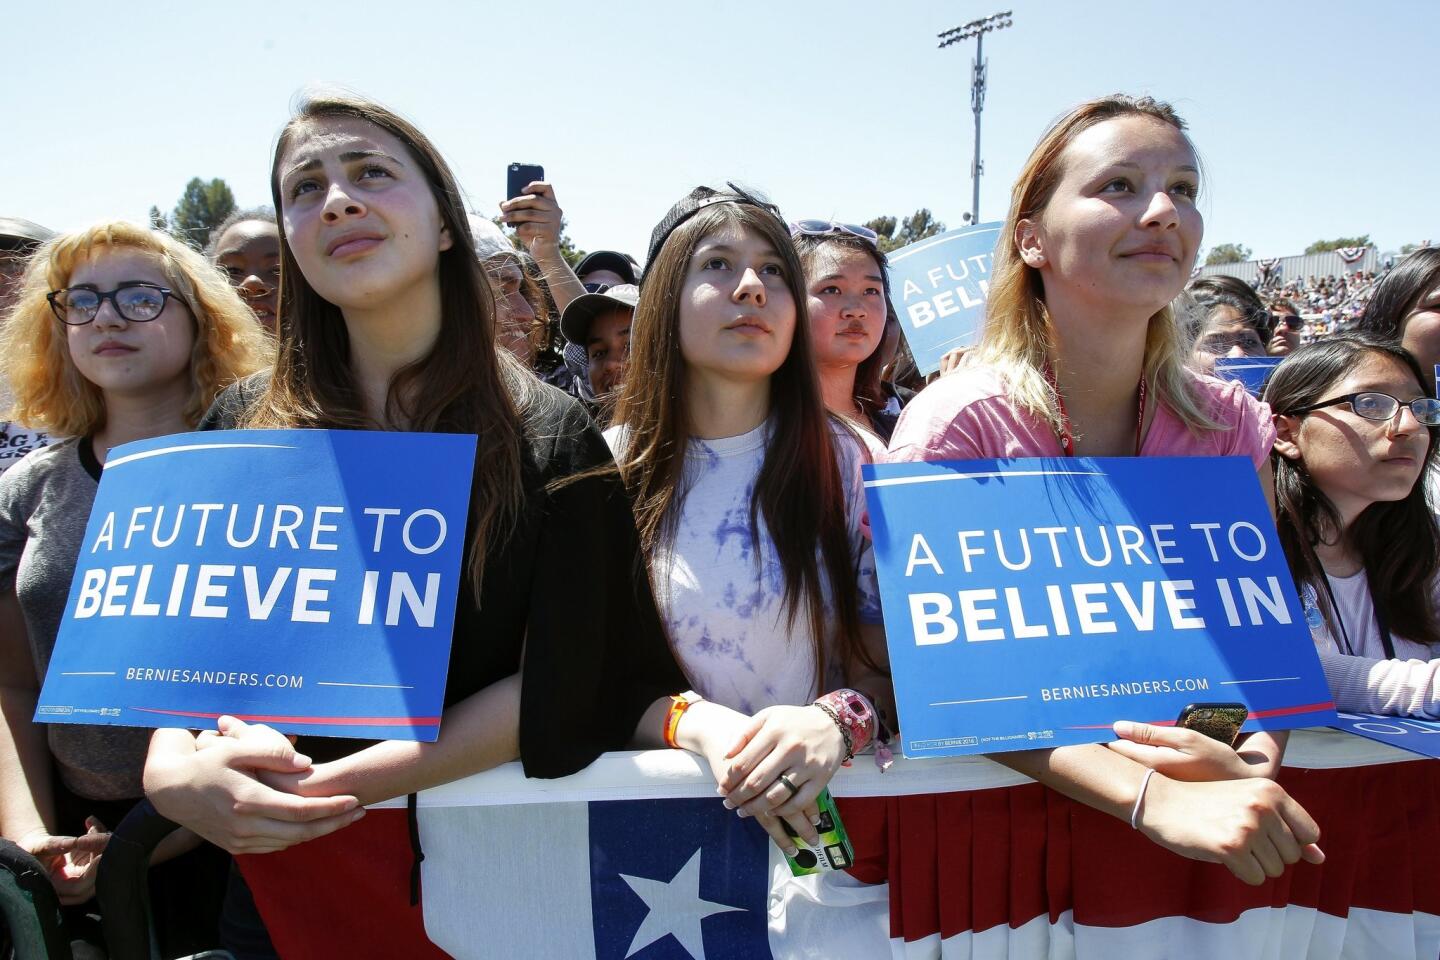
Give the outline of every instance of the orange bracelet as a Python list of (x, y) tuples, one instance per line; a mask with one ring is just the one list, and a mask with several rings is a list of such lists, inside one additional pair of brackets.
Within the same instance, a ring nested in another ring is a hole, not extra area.
[(691, 691), (671, 696), (671, 703), (662, 722), (662, 733), (664, 742), (668, 748), (679, 749), (675, 737), (681, 717), (690, 706), (702, 699), (699, 695)]

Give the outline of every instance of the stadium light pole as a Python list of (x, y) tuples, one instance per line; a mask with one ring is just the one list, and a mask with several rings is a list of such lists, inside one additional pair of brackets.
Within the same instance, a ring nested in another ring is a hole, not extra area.
[(940, 49), (973, 38), (977, 40), (976, 55), (972, 65), (972, 83), (971, 88), (972, 108), (975, 120), (975, 151), (972, 166), (973, 193), (971, 223), (979, 223), (980, 178), (983, 171), (981, 156), (981, 116), (983, 109), (987, 83), (987, 63), (983, 55), (983, 38), (985, 34), (1013, 26), (1012, 11), (1007, 10), (937, 34)]

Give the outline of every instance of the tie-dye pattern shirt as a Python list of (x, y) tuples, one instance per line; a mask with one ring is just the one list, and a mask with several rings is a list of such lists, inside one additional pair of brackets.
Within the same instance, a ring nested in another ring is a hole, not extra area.
[[(690, 441), (683, 478), (686, 490), (672, 545), (651, 557), (651, 574), (657, 601), (675, 654), (696, 689), (706, 698), (749, 714), (771, 705), (808, 703), (823, 691), (815, 675), (809, 615), (803, 602), (791, 627), (785, 611), (782, 569), (762, 515), (757, 517), (758, 535), (752, 538), (749, 519), (751, 499), (763, 461), (769, 429), (767, 424), (738, 437)], [(847, 524), (858, 573), (861, 622), (881, 622), (872, 551), (864, 521), (866, 509), (860, 467), (883, 451), (877, 440), (862, 432), (863, 442), (839, 425), (834, 428), (837, 458), (846, 490)], [(624, 460), (624, 427), (614, 427), (604, 433), (618, 460)], [(822, 566), (826, 611), (833, 606)], [(825, 690), (838, 685), (836, 678), (828, 678)]]

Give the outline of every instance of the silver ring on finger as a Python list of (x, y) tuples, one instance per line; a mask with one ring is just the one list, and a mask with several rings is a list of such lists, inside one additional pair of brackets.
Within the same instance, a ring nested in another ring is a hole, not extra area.
[(799, 792), (799, 787), (792, 782), (787, 774), (781, 774), (776, 781), (786, 787), (789, 792), (787, 802), (795, 796)]

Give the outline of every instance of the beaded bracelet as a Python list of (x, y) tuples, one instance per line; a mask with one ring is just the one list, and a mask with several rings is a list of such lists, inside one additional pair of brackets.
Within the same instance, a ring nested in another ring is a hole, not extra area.
[(836, 725), (842, 737), (845, 749), (845, 755), (842, 762), (848, 764), (855, 756), (852, 737), (849, 729), (833, 707), (826, 703), (817, 700), (812, 704), (823, 711)]
[(845, 742), (847, 762), (868, 747), (874, 739), (876, 730), (876, 714), (866, 699), (854, 690), (842, 689), (825, 694), (816, 700), (813, 705), (821, 708), (837, 725)]

